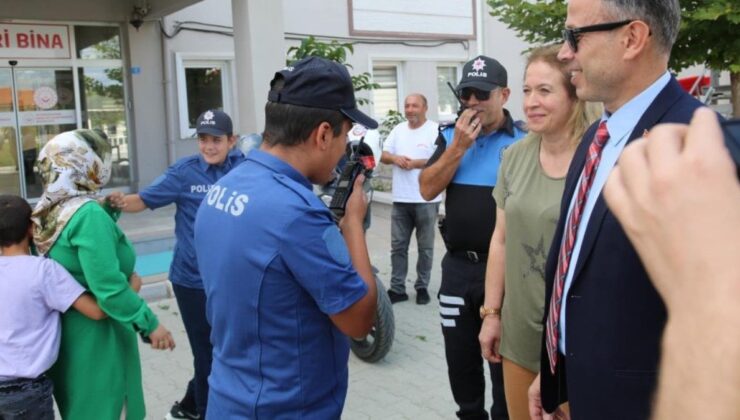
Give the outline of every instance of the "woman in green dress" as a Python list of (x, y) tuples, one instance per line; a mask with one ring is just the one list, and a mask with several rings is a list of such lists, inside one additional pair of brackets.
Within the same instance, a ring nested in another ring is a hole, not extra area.
[(137, 293), (134, 273), (135, 253), (130, 243), (116, 224), (117, 213), (96, 201), (100, 189), (110, 178), (111, 149), (105, 138), (93, 130), (76, 130), (58, 135), (46, 144), (39, 155), (38, 162), (44, 185), (44, 192), (34, 211), (34, 240), (39, 253), (48, 256), (64, 266), (76, 280), (95, 296), (99, 305), (109, 318), (94, 322), (72, 308), (63, 315), (61, 344), (58, 358), (50, 373), (55, 386), (54, 395), (62, 417), (77, 420), (90, 420), (144, 419), (145, 411), (137, 337), (137, 332), (152, 339), (152, 347), (157, 349), (174, 348), (172, 337)]

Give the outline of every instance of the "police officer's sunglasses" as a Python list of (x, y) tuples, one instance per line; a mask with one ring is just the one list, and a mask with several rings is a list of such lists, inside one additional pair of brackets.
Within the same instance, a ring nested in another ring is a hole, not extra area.
[(463, 88), (460, 92), (460, 98), (465, 101), (470, 100), (471, 96), (475, 96), (477, 100), (482, 101), (487, 101), (490, 97), (491, 91), (486, 91), (473, 88)]
[(574, 28), (567, 28), (562, 31), (562, 36), (574, 53), (578, 51), (578, 42), (582, 34), (590, 32), (595, 32), (610, 31), (626, 25), (632, 23), (634, 19), (606, 23)]

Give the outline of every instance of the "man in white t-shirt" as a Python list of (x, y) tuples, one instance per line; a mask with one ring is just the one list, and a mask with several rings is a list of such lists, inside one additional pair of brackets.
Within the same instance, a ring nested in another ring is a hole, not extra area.
[(430, 201), (424, 200), (420, 194), (418, 177), (422, 169), (435, 150), (435, 141), (438, 135), (438, 123), (426, 119), (427, 101), (423, 94), (415, 93), (405, 97), (404, 111), (407, 121), (396, 126), (391, 132), (384, 143), (381, 162), (393, 165), (392, 193), (393, 197), (392, 220), (392, 246), (391, 257), (392, 269), (391, 286), (388, 292), (391, 302), (395, 303), (408, 300), (408, 296), (405, 291), (405, 284), (408, 266), (408, 248), (412, 232), (415, 228), (418, 247), (417, 278), (415, 284), (417, 304), (427, 304), (430, 300), (428, 289), (433, 258), (434, 234), (441, 195)]

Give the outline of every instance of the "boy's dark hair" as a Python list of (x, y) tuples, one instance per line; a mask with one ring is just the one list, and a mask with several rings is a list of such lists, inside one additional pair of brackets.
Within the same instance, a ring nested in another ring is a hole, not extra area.
[(31, 224), (31, 218), (32, 210), (27, 201), (20, 197), (13, 195), (0, 195), (0, 247), (8, 247), (22, 242), (27, 237), (29, 228)]
[[(343, 127), (343, 122), (350, 120), (339, 111), (327, 109), (308, 107), (267, 101), (265, 108), (265, 127), (262, 141), (271, 146), (281, 145), (286, 146), (295, 146), (306, 140), (314, 129), (322, 122), (326, 122), (331, 126), (334, 136), (339, 136)], [(281, 79), (272, 87), (272, 91), (279, 91), (284, 87)]]

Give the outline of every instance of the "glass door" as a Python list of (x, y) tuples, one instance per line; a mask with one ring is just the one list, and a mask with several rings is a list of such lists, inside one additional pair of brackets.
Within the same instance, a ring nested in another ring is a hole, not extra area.
[(21, 195), (20, 184), (20, 169), (16, 135), (17, 122), (16, 118), (14, 102), (14, 94), (12, 74), (10, 68), (0, 68), (0, 194), (10, 194)]
[(46, 142), (59, 133), (77, 128), (73, 73), (72, 68), (8, 68), (0, 70), (0, 192), (19, 194), (29, 199), (38, 198), (42, 192), (42, 186), (36, 164), (36, 160), (39, 152)]

